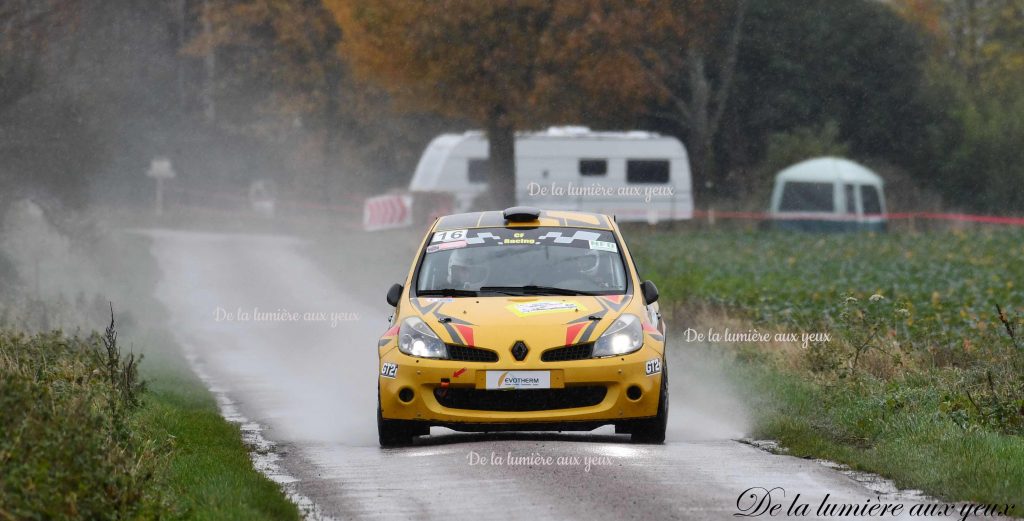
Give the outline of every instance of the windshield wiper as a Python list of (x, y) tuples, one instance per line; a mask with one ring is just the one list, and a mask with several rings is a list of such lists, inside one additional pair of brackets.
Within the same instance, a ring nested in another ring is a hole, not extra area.
[(459, 297), (469, 297), (478, 296), (479, 292), (473, 290), (469, 290), (452, 288), (442, 288), (438, 289), (421, 290), (417, 292), (417, 297), (432, 296)]
[(547, 286), (526, 285), (524, 286), (485, 286), (480, 288), (482, 292), (490, 291), (508, 294), (545, 294), (571, 296), (586, 296), (595, 295), (594, 293), (572, 289)]

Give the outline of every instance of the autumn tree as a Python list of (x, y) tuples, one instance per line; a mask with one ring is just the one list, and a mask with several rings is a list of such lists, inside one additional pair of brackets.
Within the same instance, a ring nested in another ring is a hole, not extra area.
[[(203, 94), (204, 120), (217, 131), (291, 153), (276, 154), (281, 164), (273, 170), (291, 170), (286, 180), (304, 197), (327, 193), (328, 164), (335, 141), (330, 134), (336, 126), (329, 124), (337, 115), (341, 76), (340, 63), (333, 50), (338, 38), (337, 28), (318, 0), (206, 0), (195, 12), (199, 29), (183, 50), (187, 54), (203, 61), (205, 67)], [(256, 174), (267, 176), (269, 171)]]
[(70, 27), (77, 8), (76, 2), (65, 0), (9, 0), (0, 4), (0, 108), (13, 103), (36, 88), (43, 66), (43, 60), (50, 37), (66, 30)]
[(53, 43), (76, 33), (76, 22), (84, 9), (79, 2), (71, 0), (6, 0), (0, 3), (0, 217), (9, 201), (24, 196), (53, 198), (63, 203), (78, 205), (84, 200), (84, 183), (80, 176), (67, 176), (67, 170), (89, 171), (98, 148), (92, 129), (83, 123), (81, 103), (71, 95), (54, 87), (53, 72), (68, 67), (70, 60)]
[(335, 19), (319, 0), (207, 0), (193, 12), (199, 28), (183, 49), (187, 55), (216, 65), (206, 101), (217, 108), (206, 124), (219, 132), (264, 145), (262, 149), (272, 157), (273, 168), (253, 168), (251, 174), (277, 178), (283, 190), (299, 198), (329, 202), (348, 193), (372, 193), (394, 185), (400, 174), (412, 169), (427, 133), (437, 129), (411, 116), (393, 111), (386, 95), (377, 87), (358, 81), (348, 70), (336, 48), (341, 36)]
[(631, 51), (635, 39), (644, 35), (648, 2), (625, 4), (608, 0), (561, 2), (550, 0), (444, 0), (432, 2), (407, 2), (399, 0), (324, 0), (343, 30), (342, 53), (358, 77), (369, 79), (382, 86), (405, 108), (469, 120), (483, 127), (489, 140), (490, 205), (501, 208), (515, 201), (515, 132), (553, 123), (576, 121), (597, 124), (630, 118), (652, 92), (637, 57)]
[(1020, 145), (1024, 136), (1024, 61), (1024, 0), (893, 0), (893, 6), (927, 36), (930, 50), (925, 91), (945, 113), (944, 125), (929, 129), (930, 147), (922, 162), (953, 206), (988, 212), (1024, 212), (1024, 192), (1018, 188), (1024, 184), (1024, 152)]
[(980, 89), (990, 94), (994, 89), (1002, 89), (1015, 86), (1024, 76), (1024, 0), (894, 0), (893, 4), (900, 14), (915, 24), (930, 37), (932, 56), (946, 65), (973, 89)]
[(713, 144), (720, 130), (733, 87), (738, 54), (744, 30), (744, 21), (748, 0), (724, 0), (713, 2), (686, 0), (670, 0), (653, 3), (644, 39), (638, 41), (634, 52), (640, 59), (646, 79), (654, 89), (655, 99), (647, 113), (680, 129), (684, 135), (696, 175), (703, 180), (704, 187), (713, 188), (717, 179)]

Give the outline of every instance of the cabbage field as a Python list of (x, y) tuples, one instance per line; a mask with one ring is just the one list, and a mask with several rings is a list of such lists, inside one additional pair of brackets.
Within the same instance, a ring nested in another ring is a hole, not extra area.
[(705, 346), (733, 357), (736, 384), (744, 388), (756, 417), (753, 436), (779, 440), (793, 454), (831, 459), (894, 478), (899, 486), (921, 489), (943, 498), (1024, 503), (1024, 285), (1024, 232), (1016, 229), (987, 228), (909, 233), (810, 234), (732, 230), (656, 230), (640, 228), (625, 231), (642, 277), (654, 280), (660, 289), (662, 308), (677, 339), (670, 348), (696, 348), (681, 338), (681, 327), (709, 328), (740, 324), (747, 330), (783, 332), (827, 332), (832, 340), (800, 347), (750, 343)]
[(633, 233), (628, 236), (643, 276), (657, 281), (662, 293), (677, 303), (695, 299), (739, 310), (754, 321), (800, 328), (814, 328), (837, 321), (849, 296), (864, 300), (877, 293), (909, 311), (901, 321), (916, 342), (940, 349), (961, 349), (964, 341), (985, 340), (992, 325), (998, 325), (996, 304), (1016, 316), (1024, 312), (1024, 231), (998, 229), (920, 233), (858, 234), (830, 235), (725, 231)]

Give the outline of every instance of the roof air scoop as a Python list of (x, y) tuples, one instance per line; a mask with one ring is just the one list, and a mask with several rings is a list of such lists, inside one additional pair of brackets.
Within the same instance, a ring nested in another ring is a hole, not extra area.
[(521, 206), (506, 208), (503, 213), (504, 219), (509, 222), (528, 222), (538, 220), (541, 212), (539, 209), (533, 207)]

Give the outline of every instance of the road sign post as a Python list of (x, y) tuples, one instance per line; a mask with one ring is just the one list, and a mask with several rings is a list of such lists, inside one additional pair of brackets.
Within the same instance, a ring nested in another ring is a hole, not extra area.
[(176, 174), (172, 167), (171, 161), (165, 157), (156, 157), (151, 162), (150, 168), (147, 170), (146, 175), (151, 178), (155, 179), (156, 183), (155, 206), (155, 214), (159, 216), (163, 214), (164, 203), (163, 188), (163, 184), (165, 180), (174, 178)]

